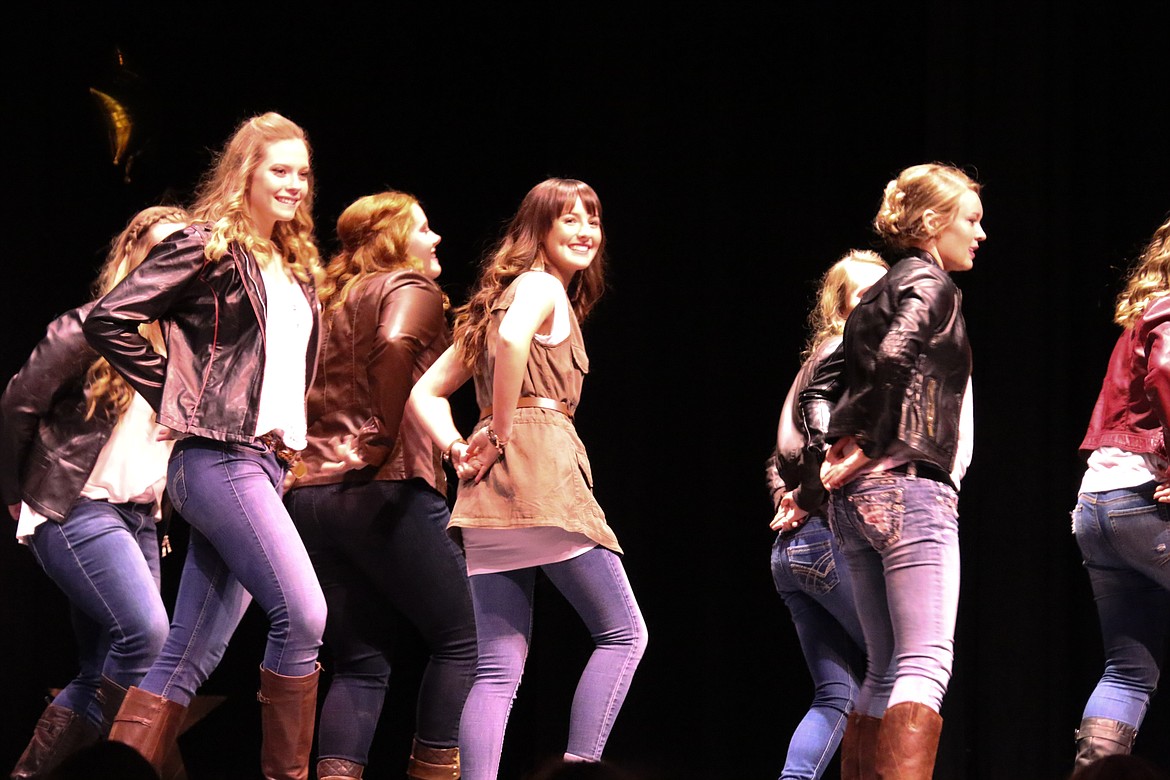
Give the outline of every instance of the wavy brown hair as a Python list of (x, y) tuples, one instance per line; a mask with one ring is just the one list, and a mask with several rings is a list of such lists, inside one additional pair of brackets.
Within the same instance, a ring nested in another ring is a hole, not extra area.
[(830, 338), (842, 335), (847, 316), (845, 308), (849, 299), (858, 288), (858, 284), (853, 275), (857, 267), (865, 265), (876, 265), (885, 269), (889, 267), (876, 251), (854, 249), (846, 253), (829, 268), (822, 278), (816, 304), (810, 313), (808, 323), (811, 336), (802, 354), (802, 360), (811, 357), (824, 342)]
[[(182, 207), (154, 206), (139, 212), (115, 239), (93, 287), (93, 296), (96, 301), (110, 291), (143, 261), (153, 246), (148, 237), (149, 232), (158, 224), (173, 223), (177, 231), (191, 221), (191, 216)], [(85, 381), (87, 400), (86, 419), (91, 419), (100, 408), (116, 417), (122, 415), (133, 400), (134, 390), (103, 358), (98, 358), (88, 368)], [(139, 327), (139, 332), (150, 341), (156, 352), (165, 355), (165, 347), (158, 323), (150, 323)]]
[(360, 198), (345, 209), (337, 220), (337, 235), (342, 248), (330, 261), (325, 270), (319, 293), (323, 305), (330, 308), (341, 307), (353, 287), (368, 274), (408, 268), (423, 271), (423, 262), (408, 255), (409, 238), (413, 230), (412, 207), (419, 202), (412, 195), (397, 191), (386, 191)]
[(905, 249), (919, 245), (934, 237), (927, 229), (923, 218), (926, 211), (930, 210), (948, 217), (947, 224), (952, 221), (958, 209), (960, 197), (967, 191), (980, 192), (981, 186), (959, 168), (939, 163), (929, 163), (909, 167), (900, 172), (897, 178), (889, 181), (884, 191), (881, 205), (873, 223), (875, 231), (892, 248)]
[(1124, 290), (1118, 296), (1113, 321), (1126, 328), (1133, 326), (1151, 301), (1170, 292), (1170, 215), (1167, 220), (1157, 229), (1141, 255), (1129, 273)]
[(212, 223), (212, 230), (204, 252), (208, 260), (217, 261), (227, 253), (232, 243), (237, 243), (250, 252), (281, 253), (287, 266), (301, 282), (318, 282), (321, 273), (318, 249), (314, 240), (312, 212), (315, 180), (310, 172), (309, 184), (292, 220), (275, 224), (270, 240), (258, 235), (248, 211), (248, 200), (252, 179), (271, 144), (285, 140), (299, 140), (304, 142), (311, 159), (311, 148), (304, 132), (299, 126), (277, 113), (269, 112), (242, 122), (217, 157), (214, 166), (200, 186), (192, 212), (196, 220)]
[[(599, 198), (589, 185), (574, 179), (549, 178), (528, 191), (500, 240), (482, 263), (476, 290), (466, 304), (456, 309), (454, 336), (458, 356), (466, 366), (473, 368), (484, 358), (492, 308), (502, 293), (520, 274), (532, 269), (543, 269), (546, 263), (544, 242), (559, 217), (572, 209), (579, 197), (588, 214), (601, 220), (602, 213)], [(605, 233), (603, 228), (596, 255), (588, 268), (574, 275), (567, 290), (569, 300), (579, 320), (584, 320), (604, 291)]]

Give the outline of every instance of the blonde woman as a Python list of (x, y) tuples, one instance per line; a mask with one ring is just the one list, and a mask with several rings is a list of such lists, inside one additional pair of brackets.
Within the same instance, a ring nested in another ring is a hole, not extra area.
[[(68, 755), (105, 735), (128, 687), (142, 679), (167, 636), (168, 618), (160, 596), (159, 545), (156, 531), (171, 444), (158, 441), (150, 407), (86, 344), (81, 325), (93, 306), (92, 302), (58, 317), (3, 395), (0, 440), (0, 490), (15, 521), (18, 540), (28, 545), (44, 570), (69, 598), (79, 654), (80, 672), (43, 711), (30, 742), (11, 774), (13, 778), (44, 777)], [(115, 241), (95, 285), (96, 298), (105, 294), (141, 263), (149, 250), (165, 236), (183, 228), (190, 216), (175, 207), (151, 207), (137, 214)], [(148, 326), (144, 335), (155, 350), (163, 351), (158, 327)]]
[(828, 360), (801, 398), (815, 405), (835, 400), (825, 439), (832, 444), (821, 470), (822, 483), (832, 491), (830, 518), (849, 564), (866, 644), (868, 670), (842, 743), (842, 778), (880, 777), (913, 780), (931, 777), (943, 720), (939, 712), (951, 674), (959, 587), (958, 484), (971, 455), (971, 422), (968, 387), (971, 370), (971, 353), (961, 309), (961, 295), (948, 274), (969, 270), (985, 235), (979, 185), (958, 169), (937, 163), (908, 167), (887, 185), (873, 226), (895, 260), (889, 272), (863, 295), (845, 326), (838, 361)]
[(1164, 549), (1170, 520), (1167, 433), (1170, 429), (1170, 284), (1170, 223), (1169, 219), (1158, 228), (1131, 273), (1115, 308), (1114, 321), (1124, 329), (1117, 341), (1080, 451), (1089, 458), (1073, 517), (1073, 528), (1092, 587), (1104, 641), (1107, 666), (1086, 705), (1076, 737), (1076, 766), (1082, 767), (1103, 756), (1130, 753), (1159, 679), (1170, 621), (1170, 572), (1166, 570)]
[(776, 449), (765, 470), (776, 513), (770, 527), (778, 533), (772, 548), (771, 565), (774, 584), (791, 615), (814, 685), (814, 700), (790, 740), (781, 780), (819, 779), (836, 753), (864, 671), (864, 642), (857, 614), (850, 574), (827, 522), (827, 494), (820, 482), (820, 451), (809, 447), (805, 434), (809, 426), (798, 403), (799, 395), (822, 364), (839, 346), (846, 319), (869, 287), (884, 275), (888, 267), (874, 251), (853, 250), (833, 264), (822, 279), (815, 307), (809, 318), (812, 335), (805, 353), (805, 361), (786, 397), (778, 428)]
[(308, 444), (303, 461), (307, 472), (298, 478), (286, 500), (318, 574), (329, 608), (324, 639), (333, 659), (332, 680), (322, 709), (318, 737), (317, 778), (359, 778), (364, 770), (387, 689), (395, 639), (404, 620), (416, 628), (432, 652), (418, 695), (415, 739), (407, 774), (411, 778), (458, 777), (460, 715), (476, 666), (476, 637), (464, 557), (448, 534), (447, 482), (437, 448), (405, 406), (413, 384), (450, 344), (444, 295), (435, 282), (442, 270), (437, 251), (440, 240), (415, 197), (392, 190), (360, 198), (343, 211), (336, 226), (342, 249), (329, 263), (321, 290), (324, 306), (321, 360), (308, 403)]
[[(461, 534), (467, 556), (479, 649), (476, 678), (463, 711), (460, 733), (464, 778), (483, 780), (497, 777), (508, 713), (525, 665), (531, 624), (536, 571), (543, 571), (579, 614), (594, 638), (595, 648), (579, 682), (571, 711), (566, 759), (598, 762), (646, 645), (646, 628), (618, 554), (622, 551), (593, 495), (589, 460), (572, 422), (589, 365), (578, 323), (590, 310), (603, 290), (604, 244), (600, 202), (592, 188), (577, 180), (548, 179), (528, 192), (497, 248), (485, 259), (476, 292), (457, 316), (454, 343), (416, 384), (410, 403), (434, 441), (448, 454), (461, 480), (450, 526)], [(473, 376), (482, 417), (472, 436), (463, 440), (453, 422), (447, 397)]]
[[(312, 742), (318, 674), (317, 656), (325, 621), (325, 602), (306, 550), (280, 498), (281, 485), (305, 444), (305, 398), (315, 367), (319, 307), (314, 284), (320, 267), (312, 230), (312, 178), (308, 145), (301, 127), (273, 112), (244, 121), (230, 140), (201, 189), (193, 213), (196, 224), (160, 243), (134, 272), (97, 303), (83, 327), (90, 342), (148, 401), (176, 441), (169, 465), (167, 493), (192, 530), (169, 637), (154, 665), (138, 686), (130, 690), (115, 720), (109, 738), (132, 745), (159, 769), (173, 745), (185, 707), (218, 663), (249, 601), (254, 598), (270, 620), (268, 642), (259, 674), (263, 735), (261, 767), (266, 778), (305, 777)], [(159, 320), (167, 335), (168, 357), (157, 356), (137, 331), (141, 325)]]

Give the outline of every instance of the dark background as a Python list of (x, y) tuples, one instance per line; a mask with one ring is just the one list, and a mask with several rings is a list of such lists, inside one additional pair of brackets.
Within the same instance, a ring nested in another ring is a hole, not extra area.
[[(598, 496), (627, 552), (626, 565), (650, 627), (650, 646), (606, 755), (653, 778), (774, 777), (812, 691), (795, 636), (768, 574), (770, 506), (760, 478), (784, 394), (796, 370), (815, 279), (846, 248), (872, 245), (868, 225), (886, 181), (907, 165), (936, 159), (960, 164), (983, 181), (988, 240), (961, 284), (975, 358), (976, 451), (960, 502), (963, 568), (954, 680), (945, 703), (938, 778), (1059, 778), (1068, 773), (1074, 728), (1103, 664), (1095, 614), (1067, 517), (1083, 467), (1076, 453), (1117, 330), (1109, 321), (1122, 273), (1170, 208), (1164, 15), (1107, 8), (1073, 12), (1065, 3), (912, 2), (861, 11), (843, 3), (604, 9), (585, 4), (532, 9), (381, 6), (296, 12), (273, 4), (266, 15), (159, 7), (147, 18), (124, 12), (36, 11), (3, 31), (5, 298), (0, 378), (15, 373), (53, 315), (82, 302), (110, 239), (136, 210), (164, 199), (185, 201), (216, 150), (242, 118), (277, 109), (305, 127), (314, 146), (319, 240), (328, 255), (336, 216), (355, 198), (390, 186), (416, 193), (443, 239), (443, 283), (455, 303), (463, 300), (479, 257), (532, 185), (550, 174), (582, 178), (602, 196), (611, 259), (610, 292), (584, 327), (593, 365), (577, 424), (594, 463)], [(4, 672), (0, 767), (11, 767), (28, 737), (47, 687), (63, 685), (75, 670), (65, 602), (24, 548), (6, 541), (0, 547), (0, 664)], [(554, 590), (540, 590), (532, 656), (510, 723), (502, 777), (519, 777), (563, 749), (569, 699), (589, 646), (584, 630)], [(205, 692), (230, 697), (181, 742), (193, 777), (248, 777), (256, 765), (259, 727), (253, 693), (265, 632), (262, 618), (250, 613)], [(421, 649), (406, 635), (368, 777), (399, 777), (408, 746)], [(131, 165), (112, 166), (104, 119), (90, 87), (119, 98), (136, 121)], [(1169, 714), (1155, 701), (1136, 751), (1170, 766)], [(166, 588), (173, 591), (182, 559), (164, 560)]]

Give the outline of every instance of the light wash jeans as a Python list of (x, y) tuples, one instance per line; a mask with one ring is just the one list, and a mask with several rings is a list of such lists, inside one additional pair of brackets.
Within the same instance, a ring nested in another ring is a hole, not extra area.
[(1154, 482), (1133, 488), (1080, 495), (1073, 516), (1074, 531), (1090, 579), (1103, 636), (1106, 661), (1105, 671), (1086, 704), (1083, 716), (1113, 719), (1139, 729), (1158, 683), (1170, 618), (1170, 506), (1153, 500)]
[(125, 688), (138, 683), (156, 658), (168, 634), (168, 618), (160, 593), (160, 555), (152, 504), (117, 504), (81, 498), (71, 509), (64, 524), (48, 521), (37, 527), (30, 546), (40, 565), (69, 599), (73, 626), (78, 648), (80, 672), (53, 701), (87, 718), (97, 727), (103, 718), (97, 694), (103, 675)]
[(796, 532), (778, 535), (772, 547), (771, 568), (776, 589), (790, 612), (814, 686), (814, 700), (792, 736), (780, 780), (814, 780), (822, 775), (834, 756), (843, 734), (848, 714), (852, 711), (864, 669), (864, 640), (855, 605), (850, 572), (825, 519), (811, 514)]
[[(596, 646), (578, 683), (572, 705), (567, 753), (592, 761), (599, 761), (615, 719), (625, 699), (633, 674), (646, 648), (647, 630), (619, 557), (608, 549), (597, 547), (571, 560), (539, 567), (582, 618)], [(464, 780), (496, 780), (507, 719), (523, 670), (529, 646), (536, 568), (529, 568), (499, 573), (471, 575), (470, 581), (478, 638), (479, 655), (476, 678), (464, 708), (460, 730), (460, 746)]]
[(271, 623), (262, 667), (283, 676), (300, 677), (314, 672), (326, 616), (326, 604), (308, 555), (279, 494), (285, 470), (274, 454), (263, 447), (220, 442), (193, 436), (176, 442), (168, 468), (168, 490), (175, 508), (191, 526), (190, 539), (170, 631), (161, 653), (139, 687), (185, 706), (222, 659), (229, 640), (253, 597)]
[(849, 564), (867, 651), (867, 673), (855, 707), (861, 713), (880, 718), (888, 707), (907, 701), (926, 704), (938, 713), (951, 676), (960, 578), (957, 494), (949, 485), (921, 477), (879, 471), (858, 478), (831, 494), (831, 522)]

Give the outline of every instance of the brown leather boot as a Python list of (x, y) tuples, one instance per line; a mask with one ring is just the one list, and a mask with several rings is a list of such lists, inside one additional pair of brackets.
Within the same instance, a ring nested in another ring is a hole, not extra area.
[(331, 758), (318, 760), (316, 772), (318, 780), (361, 780), (364, 769), (363, 765), (345, 759)]
[(925, 704), (914, 702), (903, 702), (887, 709), (881, 721), (878, 736), (875, 765), (876, 777), (882, 780), (931, 780), (943, 721), (939, 714)]
[(846, 728), (841, 743), (841, 780), (874, 780), (876, 776), (874, 767), (878, 735), (881, 719), (852, 711), (848, 717)]
[(413, 780), (452, 780), (461, 777), (459, 747), (447, 748), (435, 748), (421, 744), (416, 738), (413, 742), (412, 749), (407, 771), (407, 777)]
[(316, 713), (318, 680), (321, 667), (319, 663), (312, 673), (299, 677), (287, 677), (260, 667), (260, 689), (256, 697), (261, 704), (262, 731), (261, 768), (265, 780), (307, 780)]
[(101, 678), (98, 694), (98, 700), (101, 706), (102, 714), (101, 737), (107, 738), (115, 718), (127, 694), (127, 689), (119, 685), (104, 675)]
[(1138, 731), (1133, 727), (1119, 721), (1103, 718), (1091, 717), (1084, 718), (1075, 733), (1077, 752), (1074, 766), (1078, 768), (1087, 765), (1100, 758), (1110, 755), (1131, 753)]
[(43, 777), (73, 753), (98, 741), (99, 737), (98, 729), (83, 716), (69, 709), (50, 703), (42, 713), (35, 726), (32, 738), (11, 773), (12, 780), (20, 780)]
[(113, 720), (108, 739), (126, 744), (138, 751), (160, 774), (169, 755), (177, 749), (176, 740), (187, 709), (182, 705), (136, 687), (131, 687), (126, 694), (121, 706)]

